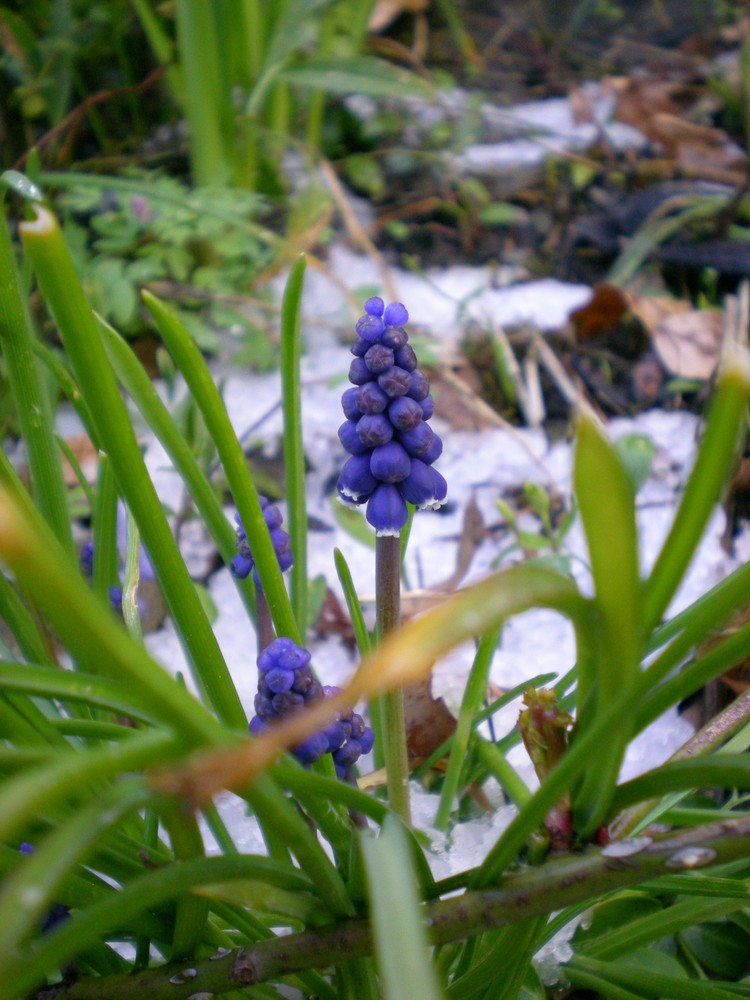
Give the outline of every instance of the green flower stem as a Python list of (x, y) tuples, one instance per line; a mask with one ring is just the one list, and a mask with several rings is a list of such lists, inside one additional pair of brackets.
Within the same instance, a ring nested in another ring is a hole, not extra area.
[(678, 510), (669, 533), (646, 584), (644, 596), (644, 634), (648, 635), (659, 623), (685, 572), (716, 503), (725, 487), (738, 453), (738, 448), (746, 433), (746, 414), (750, 382), (747, 364), (738, 353), (729, 357), (723, 364), (701, 444)]
[(300, 307), (306, 261), (302, 255), (291, 270), (286, 286), (282, 303), (281, 324), (281, 348), (280, 367), (282, 384), (283, 446), (289, 531), (294, 559), (291, 571), (291, 602), (300, 636), (305, 636), (307, 624), (307, 602), (308, 592), (307, 569), (307, 517), (305, 479), (305, 460), (302, 435), (300, 366), (301, 345)]
[[(215, 491), (201, 469), (185, 439), (180, 432), (175, 421), (161, 400), (145, 370), (132, 350), (113, 328), (100, 320), (99, 326), (107, 353), (119, 380), (168, 454), (185, 485), (195, 506), (217, 546), (223, 561), (228, 565), (236, 553), (235, 533), (225, 516)], [(250, 578), (244, 579), (232, 576), (251, 619), (255, 617), (254, 587)]]
[[(718, 865), (746, 856), (750, 847), (750, 818), (709, 825), (657, 838), (627, 858), (627, 865), (616, 863), (599, 849), (560, 857), (540, 866), (507, 876), (500, 887), (427, 903), (423, 909), (430, 939), (434, 945), (471, 938), (491, 928), (510, 925), (534, 916), (551, 913), (669, 873), (666, 862), (687, 847), (716, 852), (712, 863)], [(128, 975), (82, 980), (61, 988), (55, 1000), (133, 1000), (145, 994), (153, 1000), (185, 1000), (197, 991), (219, 994), (227, 990), (266, 982), (298, 971), (335, 966), (346, 959), (372, 954), (373, 941), (370, 923), (361, 918), (260, 942), (222, 956), (189, 963), (196, 974), (184, 985), (169, 982), (187, 963), (173, 964)], [(152, 908), (162, 901), (175, 896), (185, 885), (218, 879), (198, 876), (199, 869), (188, 862), (182, 870), (166, 869), (151, 873), (117, 894), (124, 917), (132, 912), (134, 891), (139, 892), (138, 906)], [(38, 962), (43, 958), (45, 967), (71, 957), (71, 938), (79, 939), (84, 926), (100, 932), (117, 920), (117, 898), (76, 917), (80, 930), (77, 935), (67, 926), (40, 947)], [(33, 986), (40, 969), (23, 968), (21, 955), (18, 974), (14, 974), (13, 985), (27, 990)], [(233, 859), (208, 859), (201, 863), (229, 862)]]
[(279, 636), (287, 636), (300, 645), (301, 640), (275, 552), (245, 456), (233, 428), (219, 391), (197, 347), (171, 310), (148, 292), (144, 292), (144, 300), (152, 313), (168, 350), (187, 383), (195, 401), (202, 413), (209, 432), (215, 443), (228, 483), (248, 537), (266, 598)]
[[(401, 688), (383, 696), (381, 706), (383, 729), (380, 733), (387, 777), (388, 798), (391, 807), (406, 823), (410, 824), (410, 810), (408, 785), (409, 775), (405, 727), (404, 695)], [(398, 536), (381, 536), (376, 539), (376, 612), (377, 632), (379, 641), (398, 626), (400, 617), (400, 540)]]
[(480, 708), (486, 693), (490, 667), (494, 653), (500, 638), (500, 627), (498, 626), (483, 637), (480, 643), (463, 696), (453, 740), (439, 805), (434, 824), (438, 830), (445, 829), (449, 821), (454, 800), (458, 790), (461, 773), (464, 765), (474, 724), (474, 718)]
[[(72, 554), (74, 550), (60, 455), (54, 436), (54, 425), (49, 396), (41, 382), (33, 345), (34, 339), (29, 320), (19, 288), (10, 236), (4, 218), (0, 222), (0, 348), (4, 357), (7, 380), (14, 400), (21, 433), (27, 452), (32, 493), (42, 513), (65, 549)], [(1, 208), (5, 199), (0, 199)]]
[(83, 396), (96, 423), (96, 434), (101, 446), (111, 459), (120, 490), (138, 523), (144, 543), (152, 561), (171, 616), (182, 641), (198, 687), (206, 692), (220, 718), (235, 728), (245, 729), (246, 718), (217, 642), (163, 513), (159, 499), (148, 473), (124, 403), (118, 390), (114, 374), (108, 362), (93, 314), (86, 300), (69, 253), (56, 220), (50, 212), (37, 206), (35, 222), (21, 224), (22, 239), (35, 267), (42, 291), (57, 322)]

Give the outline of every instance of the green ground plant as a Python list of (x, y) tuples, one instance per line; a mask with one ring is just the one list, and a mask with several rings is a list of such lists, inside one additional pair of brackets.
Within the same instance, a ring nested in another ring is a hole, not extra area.
[[(745, 433), (750, 371), (742, 347), (727, 349), (701, 443), (676, 519), (651, 572), (643, 577), (638, 558), (633, 477), (591, 413), (578, 416), (574, 479), (576, 502), (588, 543), (593, 592), (586, 597), (569, 575), (534, 560), (501, 570), (403, 626), (395, 619), (401, 546), (380, 547), (377, 641), (368, 636), (343, 554), (337, 559), (363, 658), (347, 689), (249, 740), (247, 716), (143, 461), (121, 388), (165, 447), (225, 563), (235, 555), (235, 535), (199, 462), (122, 336), (91, 311), (58, 222), (30, 185), (30, 218), (19, 225), (24, 256), (65, 347), (64, 359), (54, 358), (36, 339), (16, 273), (8, 229), (0, 228), (0, 346), (28, 460), (28, 486), (5, 456), (0, 464), (0, 613), (6, 629), (0, 662), (0, 829), (2, 833), (0, 980), (6, 1000), (42, 995), (53, 982), (59, 998), (275, 996), (278, 982), (296, 986), (305, 998), (543, 998), (547, 993), (532, 962), (537, 950), (585, 909), (595, 913), (562, 970), (565, 984), (603, 996), (720, 999), (750, 994), (747, 960), (750, 822), (742, 798), (695, 800), (695, 789), (750, 789), (750, 699), (743, 696), (667, 763), (623, 784), (617, 778), (628, 742), (665, 711), (750, 653), (750, 625), (738, 628), (701, 656), (694, 649), (748, 601), (750, 566), (742, 567), (676, 618), (664, 617), (729, 476)], [(467, 639), (479, 640), (455, 735), (444, 749), (447, 767), (436, 823), (456, 823), (456, 797), (477, 761), (497, 778), (518, 812), (478, 865), (436, 882), (403, 798), (391, 698), (403, 685), (425, 678), (440, 655)], [(304, 645), (307, 604), (305, 485), (299, 405), (300, 303), (305, 261), (293, 267), (282, 309), (281, 370), (290, 533), (296, 558), (288, 596), (252, 476), (210, 371), (178, 315), (152, 294), (143, 296), (167, 350), (199, 409), (248, 536), (274, 633)], [(489, 740), (477, 726), (499, 706), (482, 707), (488, 667), (503, 621), (535, 606), (553, 609), (572, 621), (578, 649), (574, 678), (536, 678), (537, 693), (526, 692), (523, 736), (543, 780), (537, 792), (529, 790), (506, 759), (516, 731)], [(287, 751), (331, 720), (333, 711), (368, 699), (382, 708), (372, 719), (393, 780), (386, 800), (336, 778), (323, 761), (306, 769)], [(92, 498), (95, 563), (93, 583), (80, 572), (53, 418), (58, 392), (75, 406), (100, 457)], [(197, 693), (191, 694), (149, 655), (139, 635), (137, 537), (147, 548)], [(224, 787), (241, 796), (262, 832), (267, 853), (241, 851), (213, 801)], [(132, 518), (121, 621), (108, 606), (119, 500)], [(235, 577), (251, 629), (261, 612), (252, 578)], [(209, 853), (205, 830), (211, 830), (221, 848)]]

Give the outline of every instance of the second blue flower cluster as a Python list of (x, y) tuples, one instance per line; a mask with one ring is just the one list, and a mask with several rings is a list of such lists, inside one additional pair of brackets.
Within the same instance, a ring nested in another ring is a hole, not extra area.
[[(274, 640), (258, 657), (258, 692), (255, 697), (254, 707), (257, 713), (250, 722), (249, 730), (252, 735), (259, 735), (281, 719), (308, 706), (321, 698), (330, 697), (338, 693), (338, 688), (321, 685), (314, 677), (310, 666), (311, 654), (285, 636)], [(311, 764), (327, 753), (331, 753), (338, 777), (344, 777), (361, 755), (369, 753), (374, 743), (373, 732), (357, 712), (339, 713), (334, 721), (292, 749), (294, 754), (303, 764)]]
[(356, 328), (358, 338), (351, 349), (355, 357), (350, 367), (349, 379), (354, 385), (343, 393), (342, 406), (346, 419), (339, 429), (339, 440), (351, 456), (344, 465), (337, 486), (339, 495), (345, 503), (367, 504), (366, 516), (378, 535), (398, 535), (408, 520), (407, 501), (418, 508), (437, 508), (445, 502), (447, 487), (445, 480), (432, 466), (442, 452), (442, 441), (427, 423), (434, 409), (428, 378), (420, 368), (403, 326), (408, 322), (408, 312), (400, 302), (384, 306), (382, 298), (372, 297), (365, 302), (365, 314), (358, 320)]

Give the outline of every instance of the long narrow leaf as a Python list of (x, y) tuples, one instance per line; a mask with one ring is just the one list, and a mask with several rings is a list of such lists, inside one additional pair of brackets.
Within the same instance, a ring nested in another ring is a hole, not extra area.
[(189, 659), (197, 685), (207, 693), (221, 719), (237, 728), (246, 728), (246, 718), (222, 655), (162, 510), (160, 502), (148, 473), (113, 372), (108, 362), (97, 327), (56, 220), (48, 210), (37, 207), (35, 221), (20, 225), (23, 242), (33, 261), (42, 290), (57, 321), (81, 390), (96, 425), (98, 439), (111, 458), (120, 490), (137, 521), (173, 619)]
[(363, 837), (361, 843), (367, 874), (375, 948), (385, 1000), (440, 1000), (442, 994), (429, 955), (425, 930), (411, 864), (410, 853), (398, 820), (389, 817), (384, 824), (381, 835), (378, 839)]
[(306, 262), (303, 255), (293, 267), (287, 281), (282, 304), (281, 343), (281, 363), (284, 467), (285, 471), (289, 530), (294, 558), (291, 574), (291, 602), (300, 635), (305, 636), (307, 620), (307, 514), (305, 480), (305, 460), (302, 435), (300, 368), (301, 344), (300, 321), (300, 308)]

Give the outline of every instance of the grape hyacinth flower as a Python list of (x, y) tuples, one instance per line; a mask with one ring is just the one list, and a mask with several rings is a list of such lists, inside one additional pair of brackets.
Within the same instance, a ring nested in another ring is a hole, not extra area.
[[(265, 497), (261, 495), (259, 499), (263, 514), (279, 563), (282, 572), (290, 568), (293, 562), (293, 554), (290, 548), (290, 539), (288, 533), (281, 528), (283, 518), (280, 510)], [(235, 576), (245, 579), (252, 571), (256, 587), (261, 588), (261, 582), (256, 568), (254, 559), (240, 515), (235, 513), (236, 529), (236, 541), (238, 553), (231, 561), (231, 571)]]
[(427, 376), (421, 371), (404, 327), (408, 320), (408, 312), (400, 302), (386, 306), (376, 295), (365, 302), (365, 314), (356, 322), (357, 339), (351, 349), (354, 356), (348, 378), (354, 384), (342, 395), (342, 406), (346, 419), (339, 429), (339, 437), (343, 447), (351, 456), (344, 465), (337, 486), (339, 496), (344, 503), (367, 504), (366, 516), (378, 536), (398, 536), (408, 518), (407, 502), (420, 509), (436, 509), (445, 502), (447, 490), (446, 479), (432, 467), (442, 451), (442, 443), (427, 422), (432, 415), (434, 407)]
[[(249, 725), (250, 734), (258, 735), (265, 731), (277, 721), (321, 699), (339, 693), (337, 688), (320, 685), (313, 675), (310, 665), (311, 654), (285, 636), (274, 640), (258, 657), (258, 690), (254, 703), (256, 713)], [(331, 752), (338, 777), (344, 777), (361, 755), (370, 752), (375, 736), (359, 714), (352, 712), (338, 713), (335, 721), (293, 748), (292, 752), (302, 764), (311, 764)]]

